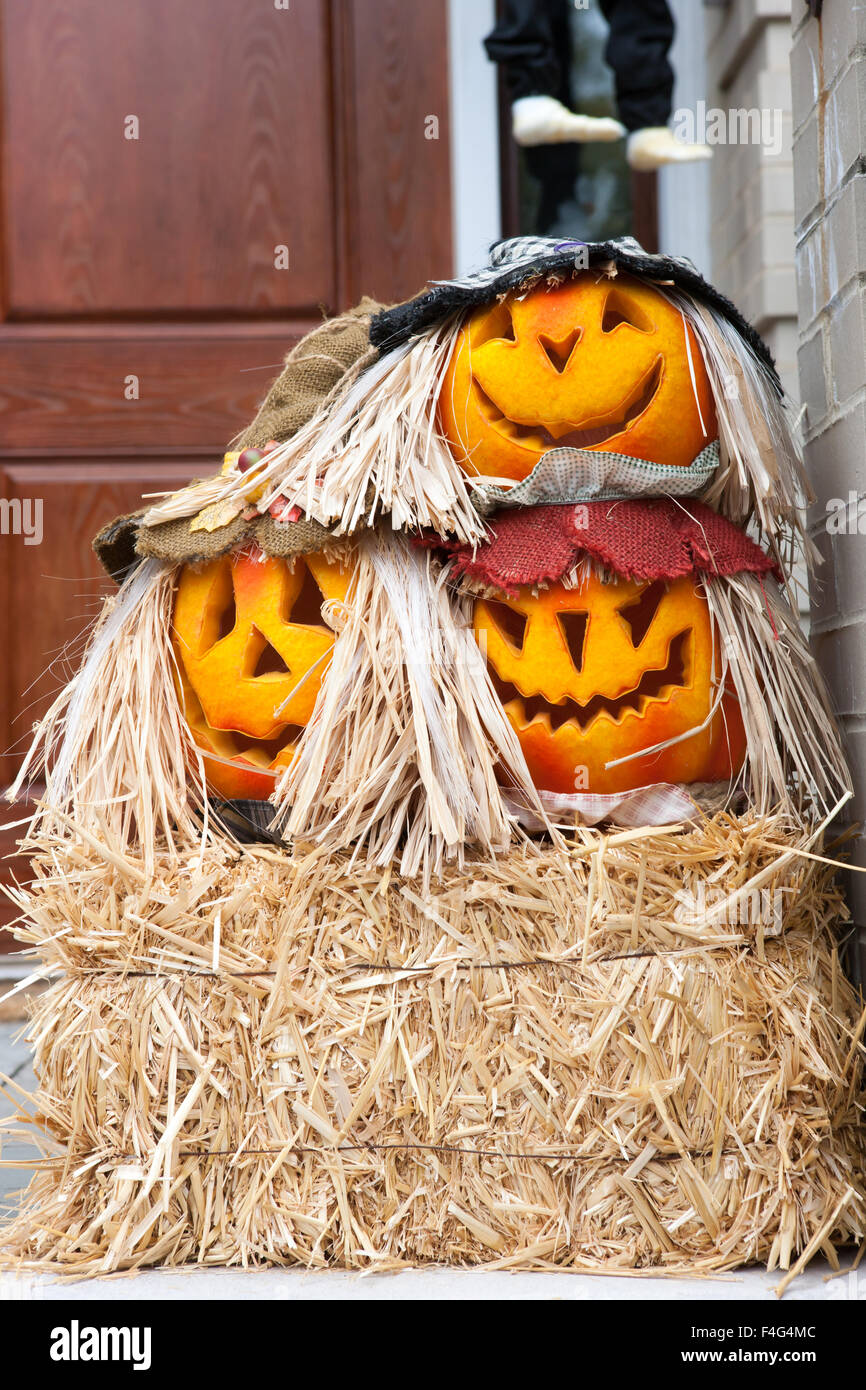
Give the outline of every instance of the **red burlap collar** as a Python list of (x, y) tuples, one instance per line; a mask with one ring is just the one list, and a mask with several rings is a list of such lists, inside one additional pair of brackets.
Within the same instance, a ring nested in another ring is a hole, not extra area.
[(738, 528), (704, 504), (690, 500), (684, 504), (668, 497), (649, 500), (630, 499), (502, 510), (491, 519), (492, 538), (474, 549), (467, 544), (437, 542), (453, 556), (457, 574), (509, 593), (522, 586), (558, 582), (585, 554), (625, 578), (638, 580), (671, 579), (696, 571), (725, 576), (743, 571), (762, 574), (775, 569), (774, 561)]

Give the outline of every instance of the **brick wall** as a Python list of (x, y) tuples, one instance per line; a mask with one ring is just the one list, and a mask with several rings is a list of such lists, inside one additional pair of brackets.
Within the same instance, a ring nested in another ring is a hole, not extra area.
[(733, 0), (728, 6), (707, 8), (707, 104), (724, 110), (781, 111), (782, 148), (778, 155), (760, 143), (718, 145), (711, 166), (711, 244), (713, 281), (726, 292), (763, 335), (775, 357), (786, 390), (795, 402), (798, 398), (796, 357), (797, 341), (797, 308), (794, 266), (794, 185), (791, 146), (791, 113), (790, 46), (791, 0)]
[[(866, 461), (866, 158), (866, 5), (827, 0), (820, 25), (797, 0), (793, 20), (792, 76), (795, 184), (796, 258), (800, 320), (799, 364), (808, 471), (818, 500), (809, 520), (824, 561), (812, 590), (812, 630), (814, 650), (829, 680), (845, 734), (855, 778), (856, 796), (850, 819), (866, 821), (866, 499)], [(866, 875), (851, 874), (850, 899), (860, 931), (860, 978), (866, 977)], [(841, 530), (827, 530), (828, 504), (848, 500), (852, 493), (856, 496)], [(854, 861), (866, 866), (866, 842), (861, 834), (855, 848)]]

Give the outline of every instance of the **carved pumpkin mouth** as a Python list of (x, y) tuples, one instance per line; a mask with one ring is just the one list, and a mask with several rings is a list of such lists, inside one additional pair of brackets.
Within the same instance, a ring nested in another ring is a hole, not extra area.
[(518, 440), (540, 451), (558, 447), (593, 448), (621, 434), (649, 408), (659, 391), (663, 374), (664, 358), (660, 355), (615, 414), (596, 424), (589, 421), (576, 427), (572, 422), (524, 425), (509, 418), (496, 404), (474, 376), (473, 381), (484, 413), (492, 429), (511, 440)]
[(209, 725), (199, 700), (191, 688), (187, 688), (185, 695), (185, 715), (191, 729), (202, 741), (199, 746), (212, 750), (218, 760), (223, 759), (232, 763), (243, 762), (260, 771), (269, 772), (275, 781), (284, 768), (278, 764), (279, 755), (291, 749), (304, 732), (303, 725), (289, 724), (282, 726), (280, 734), (268, 739), (255, 737), (237, 730), (216, 728)]
[(557, 582), (537, 591), (525, 586), (510, 594), (491, 592), (476, 599), (472, 628), (486, 658), (489, 677), (522, 752), (535, 787), (553, 793), (615, 793), (658, 782), (691, 783), (727, 779), (742, 765), (746, 739), (736, 698), (718, 686), (715, 628), (703, 586), (693, 573), (667, 581), (602, 577), (589, 569), (572, 588)]
[(686, 628), (671, 639), (665, 667), (644, 670), (636, 687), (613, 697), (598, 693), (585, 704), (567, 696), (555, 705), (539, 694), (524, 696), (515, 684), (500, 677), (489, 657), (487, 663), (493, 684), (502, 703), (518, 727), (525, 728), (536, 720), (546, 721), (555, 734), (565, 723), (571, 723), (583, 730), (603, 715), (618, 724), (630, 711), (642, 716), (649, 704), (666, 700), (674, 690), (690, 686), (690, 644), (691, 628)]

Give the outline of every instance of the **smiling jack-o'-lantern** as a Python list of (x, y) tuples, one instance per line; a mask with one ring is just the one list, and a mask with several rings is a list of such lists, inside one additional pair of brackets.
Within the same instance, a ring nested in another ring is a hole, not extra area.
[(519, 480), (527, 477), (545, 451), (564, 446), (601, 449), (670, 466), (687, 466), (719, 435), (711, 387), (697, 339), (682, 315), (660, 292), (626, 275), (611, 279), (587, 271), (555, 289), (542, 288), (478, 309), (461, 329), (444, 379), (439, 401), (440, 423), (450, 446), (467, 473)]
[[(519, 740), (535, 785), (545, 791), (615, 793), (655, 782), (693, 783), (726, 779), (740, 768), (746, 750), (742, 721), (736, 698), (726, 691), (715, 715), (706, 723), (713, 704), (713, 629), (707, 603), (694, 576), (645, 584), (621, 580), (607, 584), (590, 574), (579, 589), (556, 584), (535, 596), (525, 588), (516, 597), (477, 599), (474, 620), (476, 637), (486, 649), (488, 670)], [(699, 731), (667, 748), (608, 767), (611, 763), (700, 727)]]
[(274, 790), (275, 777), (290, 763), (297, 738), (311, 716), (335, 638), (322, 616), (323, 603), (345, 599), (351, 572), (314, 554), (296, 558), (292, 567), (283, 559), (265, 557), (261, 550), (250, 548), (213, 561), (201, 568), (185, 567), (179, 580), (173, 619), (173, 642), (177, 657), (185, 717), (197, 744), (204, 754), (208, 783), (226, 798), (266, 799)]

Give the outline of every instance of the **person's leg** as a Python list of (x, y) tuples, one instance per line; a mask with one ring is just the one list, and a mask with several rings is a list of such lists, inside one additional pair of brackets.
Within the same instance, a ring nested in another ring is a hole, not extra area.
[(677, 138), (667, 126), (671, 113), (674, 75), (668, 56), (675, 32), (674, 20), (666, 0), (599, 0), (610, 29), (605, 56), (615, 75), (619, 114), (628, 131), (627, 158), (633, 168), (643, 171), (654, 170), (668, 164), (711, 158), (711, 150), (704, 144), (689, 144)]
[(562, 78), (562, 67), (554, 36), (554, 6), (550, 0), (505, 0), (498, 23), (484, 42), (489, 59), (504, 67), (508, 95), (512, 101), (535, 95), (558, 96)]
[(617, 139), (625, 133), (620, 123), (607, 118), (598, 119), (572, 113), (568, 107), (568, 0), (505, 0), (498, 24), (484, 42), (488, 58), (503, 66), (513, 114), (512, 128), (515, 141), (524, 146)]
[(674, 22), (666, 0), (601, 0), (600, 6), (610, 28), (605, 57), (614, 73), (620, 117), (629, 131), (651, 126), (664, 126), (670, 117), (674, 78), (668, 55), (674, 36)]

